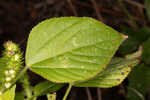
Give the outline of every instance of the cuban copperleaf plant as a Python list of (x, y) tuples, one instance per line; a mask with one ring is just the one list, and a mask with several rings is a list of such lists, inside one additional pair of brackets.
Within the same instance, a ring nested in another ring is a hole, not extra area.
[[(0, 60), (0, 93), (1, 97), (5, 96), (5, 91), (9, 92), (11, 87), (22, 77), (26, 78), (26, 81), (20, 81), (24, 83), (24, 87), (27, 97), (25, 100), (36, 100), (38, 96), (47, 95), (48, 100), (54, 100), (56, 98), (56, 94), (50, 94), (55, 92), (67, 83), (69, 84), (69, 88), (64, 96), (63, 100), (66, 100), (68, 94), (72, 86), (81, 87), (98, 87), (107, 88), (112, 87), (118, 85), (126, 78), (132, 67), (138, 64), (140, 55), (133, 57), (127, 58), (113, 57), (118, 48), (121, 44), (127, 37), (119, 33), (110, 27), (98, 21), (91, 18), (85, 17), (61, 17), (59, 18), (54, 18), (46, 20), (40, 23), (31, 30), (28, 40), (27, 47), (25, 55), (25, 67), (23, 67), (23, 59), (22, 54), (18, 46), (10, 41), (5, 43), (5, 49), (1, 59)], [(27, 77), (22, 76), (25, 74), (27, 75), (26, 70), (28, 69), (46, 79), (47, 81), (39, 83), (35, 87), (31, 86)], [(54, 96), (53, 99), (50, 98), (50, 96)], [(11, 100), (15, 100), (12, 97)], [(13, 87), (13, 91), (15, 88)]]

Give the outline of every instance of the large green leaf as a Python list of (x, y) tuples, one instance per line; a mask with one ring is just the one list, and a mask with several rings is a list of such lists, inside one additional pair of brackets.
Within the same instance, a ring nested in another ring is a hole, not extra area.
[(139, 60), (137, 59), (128, 59), (118, 58), (114, 58), (110, 63), (106, 69), (101, 73), (94, 78), (86, 81), (82, 83), (78, 83), (74, 85), (80, 87), (96, 87), (107, 88), (119, 85), (126, 77), (129, 73), (131, 70), (131, 68), (137, 64), (138, 64)]
[(0, 95), (0, 100), (14, 100), (15, 96), (15, 92), (16, 86), (13, 86), (13, 87), (4, 93), (5, 94)]
[(51, 81), (56, 82), (66, 83), (70, 82), (81, 81), (88, 79), (95, 76), (103, 70), (109, 62), (112, 57), (123, 40), (123, 37), (116, 31), (102, 23), (95, 20), (91, 18), (83, 17), (82, 18), (78, 17), (62, 17), (60, 18), (53, 18), (42, 22), (33, 28), (29, 36), (27, 47), (26, 58), (26, 65), (29, 66), (32, 71)]

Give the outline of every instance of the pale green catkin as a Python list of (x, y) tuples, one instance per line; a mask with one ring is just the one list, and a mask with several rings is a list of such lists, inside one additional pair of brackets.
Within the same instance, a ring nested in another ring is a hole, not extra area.
[(5, 50), (3, 51), (3, 55), (1, 59), (0, 57), (0, 61), (2, 62), (0, 62), (2, 66), (0, 66), (0, 68), (2, 67), (1, 72), (2, 76), (4, 76), (0, 82), (1, 86), (0, 91), (3, 88), (9, 88), (11, 85), (13, 81), (16, 77), (17, 75), (20, 71), (22, 67), (22, 54), (20, 49), (18, 45), (17, 45), (11, 41), (9, 41), (5, 43), (4, 46)]

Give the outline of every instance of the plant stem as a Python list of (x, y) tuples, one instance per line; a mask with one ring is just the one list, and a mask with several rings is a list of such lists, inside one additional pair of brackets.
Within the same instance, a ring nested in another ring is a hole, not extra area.
[(128, 11), (122, 1), (123, 0), (118, 0), (118, 2), (124, 12), (127, 16), (128, 18), (131, 22), (134, 27), (137, 28), (136, 22), (135, 22), (133, 18)]
[(27, 98), (31, 98), (32, 96), (32, 92), (30, 86), (26, 87), (25, 89), (27, 96)]
[(71, 91), (72, 85), (72, 83), (69, 83), (69, 86), (63, 98), (63, 100), (66, 100), (68, 96), (70, 91)]
[(17, 76), (14, 80), (9, 88), (6, 88), (1, 91), (3, 93), (12, 87), (13, 87), (13, 84), (14, 86), (16, 82), (24, 75), (27, 70), (28, 70), (29, 66), (25, 66), (24, 68)]
[(19, 81), (23, 83), (23, 87), (26, 93), (27, 99), (32, 97), (32, 92), (29, 80), (29, 77), (27, 73), (25, 73), (23, 77), (23, 78)]

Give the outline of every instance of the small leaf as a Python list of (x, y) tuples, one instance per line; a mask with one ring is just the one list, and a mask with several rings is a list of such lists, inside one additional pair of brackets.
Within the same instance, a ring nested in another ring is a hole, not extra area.
[(0, 100), (14, 100), (15, 96), (15, 90), (16, 86), (13, 86), (13, 87), (4, 93), (5, 94), (0, 95)]
[(149, 66), (147, 66), (144, 64), (140, 64), (134, 68), (133, 69), (133, 70), (130, 74), (128, 78), (129, 78), (128, 92), (127, 96), (128, 100), (145, 100), (141, 98), (145, 98), (147, 92), (149, 87), (150, 87), (150, 70)]
[(42, 22), (33, 28), (29, 36), (26, 55), (26, 65), (29, 66), (32, 71), (51, 81), (59, 83), (65, 83), (72, 82), (81, 81), (94, 77), (95, 75), (103, 70), (109, 62), (113, 55), (114, 55), (120, 44), (123, 40), (123, 36), (122, 36), (116, 31), (102, 23), (91, 18), (83, 17), (82, 18), (78, 17), (63, 17), (59, 18), (53, 18)]
[(127, 59), (120, 58), (116, 58), (112, 59), (112, 60), (106, 69), (103, 70), (105, 71), (99, 74), (95, 77), (92, 79), (86, 81), (82, 83), (75, 84), (75, 86), (82, 87), (96, 87), (107, 88), (119, 85), (127, 76), (131, 70), (132, 67), (139, 63), (139, 60), (137, 59)]
[(39, 96), (46, 95), (46, 94), (55, 92), (61, 88), (62, 86), (63, 88), (63, 84), (58, 84), (47, 81), (43, 81), (45, 82), (42, 82), (38, 84), (34, 87), (34, 95)]

